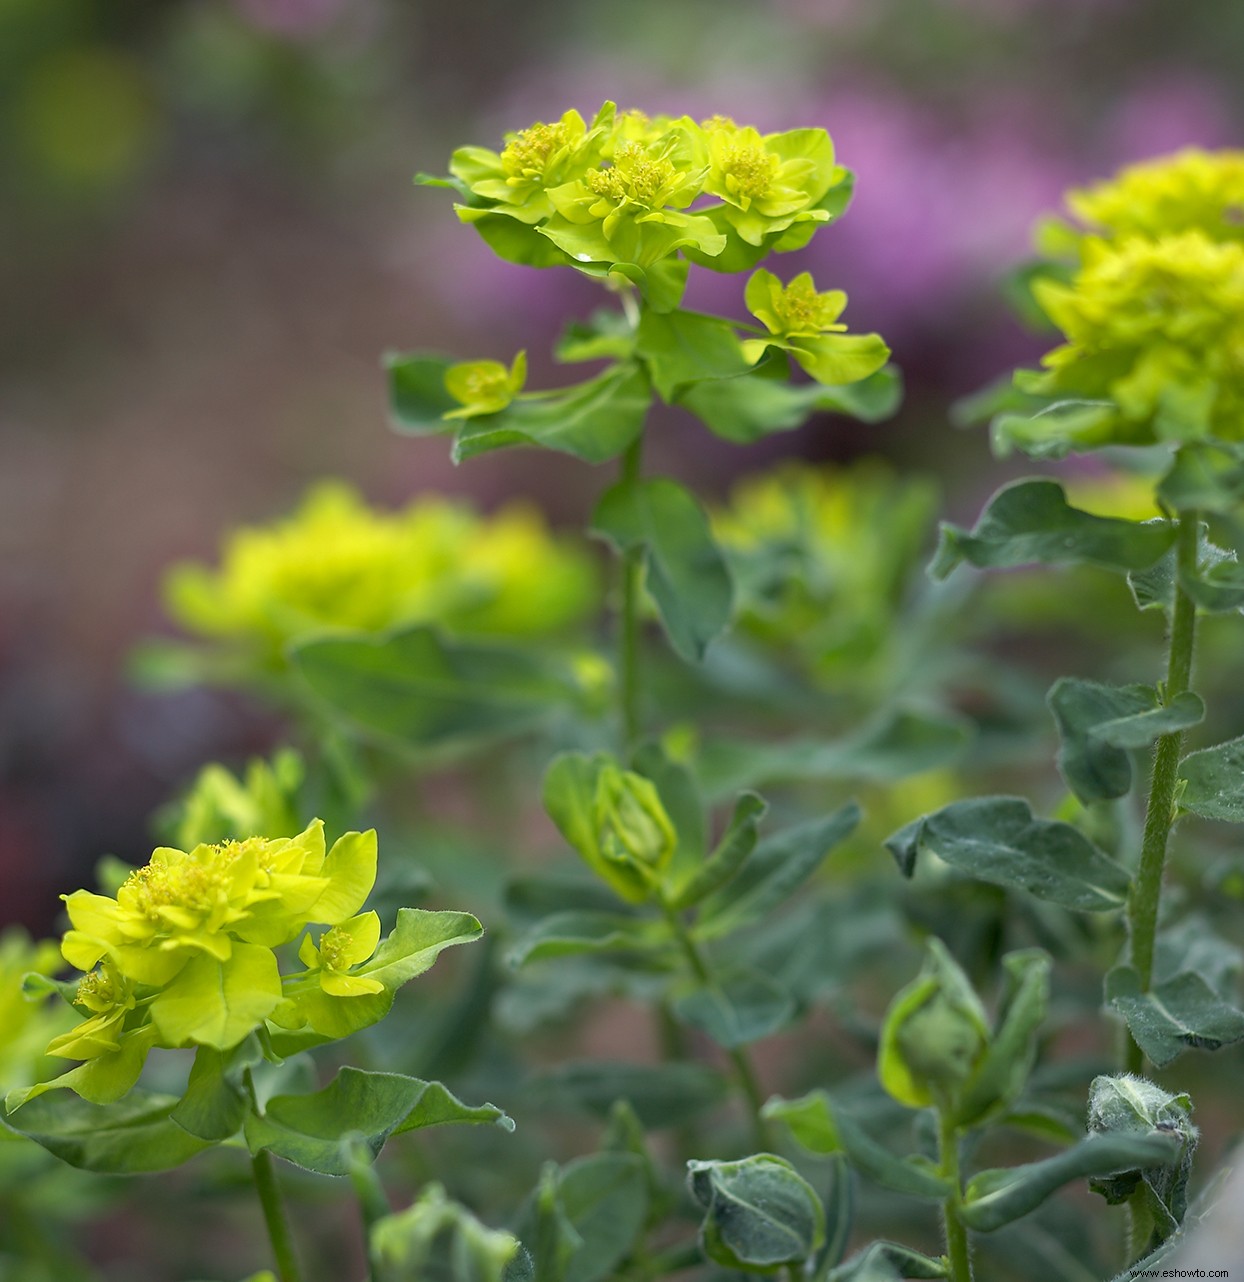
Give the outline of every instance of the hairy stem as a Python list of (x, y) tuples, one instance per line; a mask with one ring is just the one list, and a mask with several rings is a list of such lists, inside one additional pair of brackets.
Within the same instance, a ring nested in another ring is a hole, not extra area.
[[(619, 696), (623, 747), (628, 754), (637, 744), (641, 727), (640, 702), (639, 651), (640, 622), (639, 613), (642, 585), (643, 549), (637, 546), (624, 553), (621, 560), (622, 598), (619, 644)], [(643, 437), (641, 433), (622, 456), (621, 481), (634, 482), (639, 478), (642, 460)]]
[(939, 1112), (939, 1136), (940, 1174), (951, 1183), (951, 1192), (943, 1203), (943, 1224), (949, 1270), (947, 1277), (949, 1282), (972, 1282), (972, 1271), (967, 1231), (959, 1217), (962, 1193), (957, 1130), (949, 1115)]
[[(1127, 905), (1132, 965), (1139, 976), (1143, 993), (1151, 990), (1156, 932), (1167, 846), (1174, 817), (1174, 801), (1183, 736), (1179, 731), (1159, 738), (1156, 748), (1142, 840), (1140, 860)], [(1178, 526), (1176, 550), (1178, 573), (1175, 581), (1164, 701), (1168, 703), (1189, 688), (1195, 643), (1196, 606), (1180, 583), (1181, 578), (1195, 570), (1199, 522), (1195, 512), (1183, 513)], [(1126, 1067), (1138, 1073), (1143, 1066), (1143, 1054), (1135, 1041), (1129, 1038)]]
[[(771, 1149), (768, 1124), (762, 1114), (765, 1095), (754, 1066), (744, 1047), (736, 1047), (725, 1050), (734, 1070), (737, 1084), (748, 1106), (754, 1141), (759, 1151)], [(661, 903), (662, 910), (686, 958), (693, 974), (704, 988), (718, 988), (708, 961), (692, 936), (682, 916), (666, 902)]]

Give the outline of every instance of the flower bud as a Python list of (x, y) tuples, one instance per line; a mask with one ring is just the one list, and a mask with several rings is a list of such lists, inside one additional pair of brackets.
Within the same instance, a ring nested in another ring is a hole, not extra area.
[(605, 764), (597, 777), (593, 808), (593, 820), (598, 849), (605, 865), (614, 869), (622, 881), (646, 892), (673, 857), (677, 843), (677, 835), (652, 782), (633, 772), (620, 770), (612, 764)]
[(896, 1100), (908, 1106), (948, 1108), (971, 1077), (988, 1048), (989, 1032), (986, 1015), (966, 976), (939, 940), (930, 938), (925, 963), (919, 976), (896, 996), (886, 1016), (882, 1032), (878, 1071), (883, 1086)]

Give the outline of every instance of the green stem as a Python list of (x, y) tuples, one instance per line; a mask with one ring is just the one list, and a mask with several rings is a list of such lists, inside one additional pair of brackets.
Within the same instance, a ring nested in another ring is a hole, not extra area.
[(939, 1133), (940, 1175), (951, 1183), (951, 1192), (943, 1202), (943, 1223), (949, 1271), (947, 1275), (948, 1282), (972, 1282), (972, 1271), (967, 1231), (959, 1217), (962, 1192), (958, 1145), (959, 1139), (956, 1127), (949, 1116), (939, 1112)]
[(264, 1149), (252, 1157), (252, 1171), (272, 1248), (280, 1282), (301, 1282), (301, 1275), (287, 1219), (276, 1179), (273, 1160), (269, 1151)]
[[(1156, 932), (1168, 839), (1174, 818), (1174, 801), (1183, 736), (1180, 731), (1159, 738), (1154, 755), (1153, 770), (1143, 832), (1139, 865), (1127, 905), (1131, 950), (1131, 963), (1140, 979), (1142, 993), (1151, 990)], [(1178, 526), (1176, 550), (1177, 566), (1168, 653), (1168, 669), (1163, 701), (1168, 704), (1189, 688), (1195, 643), (1196, 606), (1181, 584), (1181, 579), (1195, 571), (1199, 522), (1194, 511), (1182, 514)], [(1126, 1068), (1138, 1073), (1143, 1066), (1143, 1052), (1129, 1037)]]
[[(641, 726), (640, 703), (639, 654), (640, 623), (639, 614), (642, 585), (643, 551), (642, 546), (634, 546), (623, 554), (621, 564), (622, 586), (622, 604), (619, 643), (619, 692), (623, 748), (628, 754), (637, 743)], [(623, 455), (621, 467), (621, 482), (632, 483), (639, 479), (642, 461), (643, 436), (642, 431)]]
[[(252, 1173), (272, 1248), (280, 1282), (301, 1282), (301, 1272), (294, 1249), (292, 1236), (277, 1182), (273, 1159), (270, 1152), (264, 1149), (252, 1156)], [(244, 1072), (244, 1084), (250, 1099), (251, 1107), (257, 1115), (262, 1114), (251, 1071), (248, 1067)]]
[[(767, 1121), (762, 1114), (765, 1094), (757, 1073), (744, 1047), (733, 1047), (725, 1051), (733, 1067), (737, 1083), (747, 1103), (755, 1143), (759, 1152), (772, 1149)], [(682, 916), (666, 902), (662, 901), (661, 908), (686, 958), (692, 973), (703, 987), (713, 989), (718, 988), (707, 959), (691, 934)]]
[(349, 1158), (349, 1176), (359, 1203), (364, 1232), (364, 1246), (369, 1265), (369, 1282), (376, 1282), (376, 1274), (371, 1262), (371, 1233), (377, 1223), (392, 1213), (392, 1209), (383, 1186), (376, 1171), (371, 1152), (360, 1142), (351, 1146)]

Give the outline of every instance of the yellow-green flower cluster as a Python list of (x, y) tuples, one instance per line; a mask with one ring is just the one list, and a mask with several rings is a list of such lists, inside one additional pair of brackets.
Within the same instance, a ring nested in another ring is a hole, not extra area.
[(1119, 444), (1179, 443), (1208, 438), (1230, 441), (1244, 440), (1244, 152), (1188, 150), (1126, 168), (1108, 182), (1070, 193), (1066, 203), (1088, 231), (1057, 222), (1045, 225), (1038, 240), (1047, 253), (1073, 258), (1074, 266), (1038, 276), (1032, 287), (1037, 304), (1067, 340), (1044, 358), (1044, 372), (1017, 375), (1017, 387), (1038, 397), (1036, 416), (1000, 421), (1000, 438), (1041, 453)]
[(713, 514), (714, 531), (732, 565), (742, 627), (771, 642), (792, 646), (826, 677), (858, 672), (882, 651), (893, 629), (913, 565), (929, 536), (937, 495), (924, 480), (897, 477), (883, 464), (869, 460), (844, 469), (793, 463), (742, 481), (735, 487), (728, 505)]
[(585, 549), (553, 538), (537, 509), (513, 504), (491, 517), (480, 517), (466, 503), (428, 496), (397, 512), (376, 511), (345, 485), (328, 483), (315, 487), (291, 516), (266, 526), (238, 529), (227, 538), (217, 570), (191, 563), (174, 568), (165, 585), (170, 612), (185, 628), (204, 636), (241, 641), (277, 661), (287, 645), (324, 632), (373, 632), (404, 624), (432, 623), (458, 635), (543, 635), (574, 622), (592, 606), (597, 595), (596, 569)]
[(1033, 284), (1037, 300), (1068, 340), (1044, 358), (1046, 373), (1033, 390), (1107, 402), (1098, 416), (1086, 415), (1079, 428), (1079, 444), (1179, 442), (1210, 437), (1236, 441), (1244, 439), (1244, 242), (1215, 242), (1200, 231), (1186, 231), (1152, 240), (1132, 235), (1115, 242), (1089, 240), (1083, 248), (1083, 264), (1069, 285), (1043, 279)]
[[(87, 1018), (52, 1041), (47, 1053), (86, 1062), (50, 1085), (67, 1086), (97, 1103), (119, 1098), (136, 1082), (149, 1049), (205, 1046), (228, 1051), (289, 1003), (275, 950), (295, 940), (311, 923), (327, 926), (317, 957), (330, 956), (330, 969), (319, 959), (310, 968), (333, 978), (321, 986), (335, 996), (376, 992), (375, 980), (358, 986), (348, 971), (372, 955), (380, 934), (375, 913), (357, 915), (375, 883), (377, 855), (376, 832), (347, 833), (326, 851), (323, 823), (316, 819), (296, 836), (201, 844), (188, 851), (163, 846), (126, 878), (113, 897), (80, 890), (64, 897), (71, 925), (60, 945), (64, 960), (84, 973), (72, 1000)], [(10, 1108), (46, 1088), (46, 1084), (10, 1100)]]
[(457, 208), (462, 220), (475, 223), (502, 253), (516, 253), (520, 261), (547, 262), (549, 258), (487, 229), (497, 215), (523, 224), (561, 250), (574, 265), (631, 264), (643, 270), (681, 250), (699, 262), (737, 271), (737, 261), (716, 262), (731, 243), (753, 251), (747, 266), (768, 250), (801, 248), (817, 225), (832, 218), (830, 192), (844, 182), (847, 173), (836, 164), (832, 142), (824, 129), (803, 129), (767, 134), (720, 116), (698, 123), (689, 117), (649, 117), (638, 111), (619, 112), (607, 101), (589, 124), (573, 110), (554, 123), (540, 122), (508, 136), (500, 153), (470, 146), (456, 150), (449, 165), (455, 184), (467, 200)]
[(1135, 236), (1154, 238), (1196, 231), (1215, 241), (1244, 242), (1244, 151), (1208, 152), (1190, 147), (1172, 155), (1128, 166), (1109, 181), (1067, 194), (1067, 205), (1079, 220), (1099, 234), (1112, 237)]

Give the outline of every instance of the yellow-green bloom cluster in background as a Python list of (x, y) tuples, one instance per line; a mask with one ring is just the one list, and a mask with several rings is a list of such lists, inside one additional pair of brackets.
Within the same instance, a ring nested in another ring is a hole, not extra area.
[(515, 503), (486, 518), (461, 501), (429, 495), (394, 513), (373, 509), (345, 484), (325, 483), (312, 489), (294, 513), (269, 525), (235, 530), (226, 540), (218, 569), (190, 563), (173, 568), (164, 589), (170, 613), (187, 629), (202, 636), (239, 641), (278, 661), (286, 645), (328, 632), (378, 632), (401, 624), (436, 624), (457, 635), (542, 636), (580, 620), (592, 608), (598, 593), (596, 565), (584, 547), (553, 537), (536, 508)]
[(1047, 371), (1026, 383), (1027, 391), (1100, 402), (1081, 411), (1074, 438), (1079, 446), (1244, 439), (1244, 243), (1217, 242), (1195, 229), (1153, 240), (1130, 236), (1114, 242), (1091, 240), (1084, 244), (1082, 265), (1068, 284), (1038, 279), (1033, 287), (1038, 302), (1067, 340), (1043, 359)]
[(1067, 340), (1044, 357), (1042, 371), (1018, 371), (1015, 381), (1020, 401), (1005, 404), (994, 426), (998, 444), (1047, 455), (1118, 445), (1244, 440), (1244, 152), (1187, 150), (1122, 169), (1112, 180), (1068, 193), (1067, 205), (1081, 225), (1050, 219), (1038, 230), (1038, 247), (1051, 259), (1036, 272), (1030, 287), (1036, 307)]
[(182, 797), (157, 815), (157, 829), (180, 849), (189, 850), (201, 844), (238, 839), (249, 833), (262, 832), (274, 837), (293, 837), (300, 829), (296, 798), (305, 777), (305, 766), (299, 754), (290, 748), (278, 749), (270, 762), (256, 757), (248, 763), (243, 777), (236, 776), (220, 763), (210, 763), (201, 770)]
[(73, 1021), (71, 1014), (62, 1006), (50, 1006), (42, 995), (27, 996), (24, 983), (27, 973), (53, 971), (59, 963), (59, 949), (54, 941), (34, 941), (19, 927), (8, 927), (0, 935), (0, 1090), (27, 1087), (49, 1075), (51, 1062), (46, 1058), (48, 1042), (63, 1032)]
[[(450, 159), (451, 184), (465, 199), (457, 209), (503, 257), (544, 266), (564, 261), (598, 275), (621, 263), (644, 270), (682, 250), (697, 263), (732, 271), (754, 264), (766, 251), (802, 248), (818, 224), (831, 220), (845, 204), (849, 173), (836, 163), (832, 141), (824, 129), (802, 129), (766, 134), (720, 115), (699, 123), (688, 117), (650, 117), (639, 111), (618, 112), (612, 102), (604, 103), (589, 125), (577, 111), (507, 134), (501, 152), (473, 146), (458, 149)], [(497, 218), (511, 220), (545, 241), (543, 249), (519, 230), (498, 225)]]
[(938, 495), (928, 479), (896, 476), (885, 464), (870, 459), (845, 468), (792, 463), (738, 482), (727, 505), (713, 513), (713, 529), (733, 569), (740, 627), (772, 643), (791, 646), (826, 677), (854, 673), (879, 654), (891, 635), (915, 564), (929, 539)]
[[(376, 882), (376, 832), (347, 833), (326, 850), (323, 825), (317, 818), (294, 838), (259, 838), (198, 845), (188, 851), (163, 846), (126, 878), (113, 897), (80, 890), (64, 897), (71, 926), (60, 943), (63, 960), (85, 973), (71, 999), (87, 1018), (50, 1042), (47, 1053), (85, 1062), (59, 1079), (9, 1097), (10, 1109), (50, 1086), (66, 1086), (97, 1103), (121, 1098), (135, 1082), (152, 1047), (205, 1046), (224, 1051), (235, 1046), (291, 1001), (286, 985), (297, 985), (303, 976), (282, 977), (275, 950), (295, 940), (310, 924), (346, 929), (354, 944), (333, 954), (339, 992), (351, 990), (348, 969), (366, 960), (357, 945), (380, 934), (359, 930), (356, 916)], [(282, 1025), (298, 1024), (297, 1012), (282, 1012)], [(357, 991), (375, 992), (370, 983)]]
[(1067, 193), (1066, 206), (1095, 235), (1111, 237), (1137, 236), (1156, 238), (1197, 230), (1212, 240), (1244, 242), (1244, 151), (1228, 150), (1212, 152), (1191, 148), (1123, 168), (1113, 179)]

